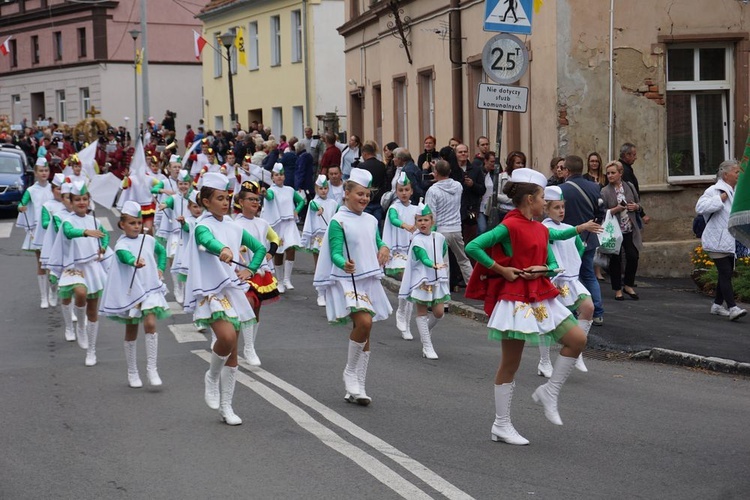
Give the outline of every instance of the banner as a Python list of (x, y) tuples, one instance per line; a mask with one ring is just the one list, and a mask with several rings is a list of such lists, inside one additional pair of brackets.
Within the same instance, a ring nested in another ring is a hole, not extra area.
[(750, 135), (749, 133), (746, 143), (745, 149), (740, 164), (740, 168), (741, 172), (735, 190), (734, 199), (728, 225), (729, 231), (733, 237), (747, 247), (750, 247), (750, 175), (748, 172), (748, 165), (750, 157)]
[(247, 67), (247, 60), (245, 46), (245, 42), (244, 31), (242, 27), (236, 27), (236, 34), (235, 41), (234, 43), (237, 51), (238, 57), (238, 63), (243, 66)]

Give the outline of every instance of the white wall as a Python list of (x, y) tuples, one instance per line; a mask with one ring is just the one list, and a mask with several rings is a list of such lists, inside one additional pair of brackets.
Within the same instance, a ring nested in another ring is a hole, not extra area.
[[(316, 63), (312, 65), (314, 94), (311, 98), (312, 112), (310, 116), (310, 125), (315, 127), (316, 123), (314, 116), (336, 111), (340, 115), (346, 115), (346, 86), (344, 52), (344, 38), (338, 34), (336, 28), (344, 24), (344, 2), (340, 0), (324, 0), (318, 5), (311, 5), (309, 9), (309, 25), (314, 27), (311, 31), (309, 51), (311, 59)], [(346, 130), (346, 121), (343, 117), (340, 125), (342, 130)]]

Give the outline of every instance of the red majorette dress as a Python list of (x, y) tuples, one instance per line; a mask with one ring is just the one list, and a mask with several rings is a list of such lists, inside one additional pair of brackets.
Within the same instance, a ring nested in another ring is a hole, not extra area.
[(547, 276), (540, 274), (538, 278), (530, 280), (519, 277), (511, 283), (489, 269), (495, 262), (504, 267), (527, 268), (534, 265), (547, 265), (551, 270), (558, 267), (553, 255), (549, 248), (549, 231), (543, 224), (526, 218), (519, 210), (513, 210), (506, 215), (501, 224), (471, 241), (466, 247), (466, 253), (477, 261), (466, 291), (466, 297), (484, 301), (484, 310), (490, 317), (488, 324), (490, 339), (497, 340), (511, 339), (528, 341), (533, 344), (556, 342), (578, 323), (567, 308), (556, 299), (559, 292)]

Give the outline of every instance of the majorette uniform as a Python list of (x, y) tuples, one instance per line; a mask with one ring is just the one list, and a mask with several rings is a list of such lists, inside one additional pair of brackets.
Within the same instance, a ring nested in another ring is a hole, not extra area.
[(39, 220), (40, 222), (42, 208), (45, 202), (53, 199), (50, 182), (42, 186), (37, 181), (25, 191), (18, 207), (27, 207), (26, 211), (18, 214), (16, 226), (22, 228), (26, 231), (26, 235), (22, 245), (22, 250), (31, 251), (40, 249), (33, 246), (34, 237)]
[[(302, 249), (318, 254), (322, 245), (327, 227), (327, 222), (336, 212), (338, 208), (338, 203), (334, 200), (329, 198), (323, 199), (316, 195), (308, 206), (308, 210), (303, 229), (301, 240), (301, 245)], [(317, 212), (322, 207), (324, 212), (319, 216)]]
[(305, 200), (292, 188), (288, 186), (280, 186), (272, 185), (266, 192), (265, 202), (260, 216), (267, 221), (278, 235), (281, 241), (276, 254), (281, 254), (288, 248), (300, 247), (301, 242), (299, 231), (297, 228), (294, 211), (298, 213), (304, 208)]
[(163, 215), (159, 229), (157, 231), (157, 237), (164, 240), (168, 258), (174, 258), (181, 240), (182, 225), (179, 220), (180, 217), (187, 218), (190, 214), (188, 207), (188, 198), (177, 191), (175, 195), (167, 197), (162, 203), (166, 205), (165, 209), (160, 211)]
[[(184, 217), (184, 221), (178, 234), (178, 244), (173, 259), (170, 271), (172, 275), (174, 285), (175, 299), (178, 303), (183, 304), (184, 300), (185, 285), (189, 270), (189, 265), (188, 250), (195, 226), (197, 220), (188, 209), (185, 213)], [(194, 190), (189, 193), (188, 201), (197, 205), (197, 196), (198, 192)]]
[(344, 190), (344, 186), (343, 182), (340, 186), (335, 186), (329, 182), (329, 192), (328, 197), (336, 201), (339, 206), (343, 205), (344, 201), (343, 202)]
[(418, 206), (410, 204), (404, 205), (400, 200), (396, 200), (388, 209), (386, 220), (383, 231), (383, 242), (390, 248), (390, 258), (385, 267), (385, 273), (392, 276), (397, 275), (404, 271), (407, 264), (407, 255), (409, 251), (411, 240), (415, 233), (410, 232), (402, 228), (403, 223), (414, 225), (415, 217), (418, 212)]
[[(249, 301), (257, 307), (262, 303), (268, 304), (280, 299), (277, 282), (273, 274), (274, 268), (272, 259), (267, 261), (264, 256), (263, 262), (259, 269), (264, 270), (264, 276), (256, 273), (248, 282), (250, 288), (247, 294)], [(253, 237), (264, 245), (264, 255), (268, 253), (273, 254), (279, 243), (279, 237), (265, 220), (257, 216), (251, 219), (247, 218), (238, 213), (234, 220), (238, 224)], [(254, 256), (247, 248), (243, 246), (240, 261), (247, 263), (251, 261)]]

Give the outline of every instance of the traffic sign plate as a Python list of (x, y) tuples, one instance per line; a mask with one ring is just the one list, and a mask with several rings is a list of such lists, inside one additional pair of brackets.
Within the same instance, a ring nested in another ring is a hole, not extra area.
[(522, 34), (531, 34), (533, 7), (533, 0), (486, 0), (484, 22), (483, 30), (487, 31), (491, 31)]
[(510, 84), (519, 80), (526, 72), (528, 65), (528, 52), (524, 43), (516, 36), (509, 34), (499, 34), (494, 36), (485, 44), (482, 54), (482, 65), (485, 72), (494, 82), (501, 84)]
[(479, 89), (477, 103), (477, 108), (504, 111), (510, 111), (524, 113), (527, 111), (528, 96), (528, 87), (496, 85), (481, 83)]

